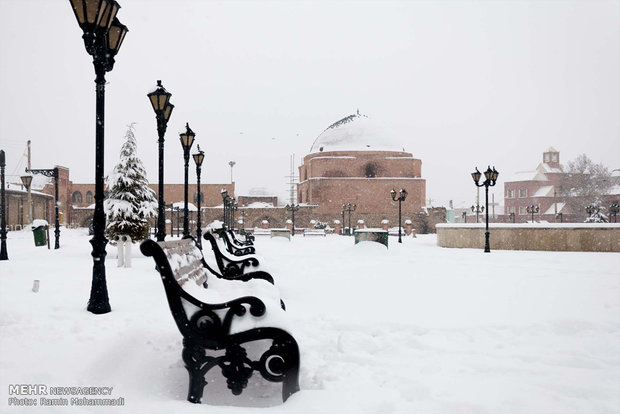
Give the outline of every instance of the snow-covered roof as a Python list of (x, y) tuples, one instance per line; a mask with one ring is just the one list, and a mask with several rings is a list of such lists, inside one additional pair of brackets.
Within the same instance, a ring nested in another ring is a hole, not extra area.
[(532, 171), (522, 171), (514, 173), (512, 176), (505, 180), (505, 182), (531, 181), (547, 181), (547, 177), (541, 172), (537, 170)]
[(542, 163), (536, 168), (540, 171), (544, 173), (562, 173), (563, 171), (559, 168), (555, 167), (551, 167), (549, 164), (545, 163)]
[(562, 212), (562, 211), (566, 204), (562, 202), (558, 202), (551, 205), (543, 214), (545, 215), (554, 214)]
[(545, 152), (560, 152), (558, 151), (554, 148), (555, 147), (550, 146)]
[[(175, 208), (184, 209), (184, 202), (182, 201), (178, 202), (173, 203), (173, 207), (171, 208)], [(197, 207), (193, 204), (189, 202), (188, 203), (188, 211), (198, 211)], [(170, 209), (166, 209), (169, 211), (170, 211)]]
[(274, 207), (273, 203), (259, 202), (254, 202), (249, 204), (244, 208), (272, 208)]
[(553, 196), (553, 191), (554, 187), (552, 186), (543, 186), (538, 189), (533, 196), (534, 197), (549, 197)]
[(357, 114), (350, 115), (338, 121), (331, 125), (316, 138), (310, 150), (310, 153), (324, 152), (329, 151), (392, 151), (405, 152), (404, 148), (396, 142), (390, 134), (371, 120), (365, 115), (359, 114), (359, 110)]

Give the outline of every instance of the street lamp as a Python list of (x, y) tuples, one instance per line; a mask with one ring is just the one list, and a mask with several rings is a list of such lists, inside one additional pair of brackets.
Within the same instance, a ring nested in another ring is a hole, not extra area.
[[(59, 249), (60, 245), (59, 241), (60, 239), (59, 211), (58, 179), (58, 168), (56, 167), (52, 169), (26, 169), (25, 172), (33, 174), (40, 174), (54, 179), (55, 208), (55, 228), (54, 232), (55, 236), (55, 249)], [(104, 252), (104, 258), (105, 256), (105, 250)]]
[(229, 208), (229, 228), (234, 231), (234, 216), (235, 212), (238, 208), (238, 204), (235, 198), (234, 197), (230, 199)]
[(401, 230), (401, 204), (403, 200), (404, 202), (406, 198), (408, 193), (405, 189), (401, 189), (399, 193), (399, 197), (397, 199), (396, 194), (398, 194), (396, 192), (393, 188), (390, 192), (393, 201), (398, 201), (398, 208), (399, 206), (398, 215), (399, 213), (398, 219), (399, 229), (398, 234), (399, 238), (397, 242), (402, 243)]
[(343, 204), (343, 220), (344, 218), (344, 211), (348, 211), (349, 215), (348, 220), (348, 234), (351, 235), (353, 234), (351, 230), (351, 212), (355, 211), (356, 207), (356, 204), (346, 203), (348, 204)]
[(158, 80), (156, 89), (147, 95), (156, 114), (158, 137), (159, 175), (158, 192), (158, 207), (157, 236), (157, 241), (164, 241), (166, 236), (165, 223), (164, 177), (164, 138), (167, 127), (167, 124), (174, 107), (170, 102), (171, 93), (167, 92), (160, 80)]
[(180, 134), (180, 141), (183, 149), (184, 163), (184, 210), (183, 233), (183, 239), (191, 237), (189, 230), (188, 203), (188, 171), (190, 154), (190, 150), (194, 142), (195, 134), (190, 128), (188, 123), (186, 123), (186, 131)]
[(27, 221), (29, 225), (32, 221), (32, 209), (31, 194), (30, 189), (33, 177), (30, 175), (20, 176), (22, 183), (28, 192), (28, 197), (27, 201), (28, 205), (27, 212)]
[(6, 242), (7, 237), (6, 233), (6, 218), (5, 189), (5, 152), (2, 150), (0, 150), (0, 174), (1, 178), (0, 195), (0, 260), (8, 260), (8, 256)]
[(291, 211), (292, 215), (292, 236), (296, 235), (295, 234), (295, 212), (299, 210), (299, 205), (293, 203), (292, 205), (288, 205), (288, 204), (285, 206), (287, 211)]
[(204, 151), (201, 150), (199, 145), (197, 145), (198, 152), (192, 155), (196, 165), (197, 185), (197, 206), (198, 210), (197, 217), (197, 243), (199, 248), (201, 249), (201, 240), (202, 236), (201, 225), (201, 190), (200, 186), (201, 168), (202, 163), (204, 159)]
[(509, 216), (513, 224), (515, 223), (515, 212), (511, 212), (510, 211)]
[(472, 213), (476, 213), (476, 223), (479, 223), (479, 214), (484, 212), (484, 206), (476, 205), (472, 205), (471, 208)]
[(230, 198), (227, 189), (223, 188), (221, 191), (221, 194), (223, 202), (223, 221), (225, 227), (227, 223), (227, 205)]
[(95, 168), (95, 209), (93, 222), (94, 230), (94, 235), (90, 242), (93, 247), (93, 275), (90, 298), (88, 304), (87, 310), (96, 314), (109, 313), (111, 309), (109, 302), (105, 273), (105, 261), (107, 240), (104, 235), (105, 225), (105, 215), (103, 206), (104, 192), (104, 137), (105, 73), (112, 70), (115, 62), (114, 58), (118, 52), (128, 30), (116, 17), (120, 5), (114, 0), (70, 0), (74, 12), (79, 25), (82, 30), (84, 43), (87, 53), (93, 57), (93, 62), (96, 75), (96, 145)]
[(462, 217), (464, 221), (464, 223), (467, 223), (467, 212), (465, 211), (462, 212)]
[(234, 162), (236, 161), (229, 161), (229, 163), (228, 163), (231, 169), (231, 184), (233, 181), (233, 168), (236, 163)]
[(493, 186), (496, 184), (499, 173), (495, 168), (491, 169), (490, 165), (484, 173), (485, 177), (485, 181), (483, 183), (479, 183), (482, 174), (481, 174), (477, 168), (475, 172), (471, 173), (471, 175), (477, 187), (485, 186), (485, 194), (486, 216), (485, 246), (484, 252), (490, 252), (489, 231), (488, 208), (488, 192), (489, 186)]
[(531, 214), (531, 220), (533, 224), (534, 222), (534, 214), (538, 213), (539, 211), (539, 206), (537, 205), (526, 206), (526, 210), (528, 214)]
[(612, 216), (614, 218), (614, 222), (617, 223), (617, 214), (620, 209), (620, 207), (618, 203), (618, 201), (614, 201), (610, 206), (610, 217), (609, 221), (611, 224), (612, 220)]

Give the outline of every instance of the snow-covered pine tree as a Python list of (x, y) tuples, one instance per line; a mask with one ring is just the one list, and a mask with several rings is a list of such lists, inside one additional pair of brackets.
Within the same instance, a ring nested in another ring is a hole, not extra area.
[(109, 197), (103, 202), (107, 220), (106, 235), (112, 241), (116, 235), (129, 235), (133, 241), (141, 241), (147, 236), (148, 226), (148, 219), (156, 215), (157, 207), (157, 201), (154, 191), (149, 188), (145, 170), (141, 161), (137, 155), (137, 146), (134, 134), (134, 125), (130, 124), (126, 133), (126, 141), (121, 149), (120, 161), (115, 167), (112, 173), (107, 177), (107, 185), (109, 189)]

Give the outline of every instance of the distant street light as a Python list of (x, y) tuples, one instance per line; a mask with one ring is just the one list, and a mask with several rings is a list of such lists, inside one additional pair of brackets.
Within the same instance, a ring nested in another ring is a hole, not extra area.
[(236, 161), (229, 161), (229, 163), (228, 163), (231, 169), (231, 184), (233, 181), (233, 168), (236, 163), (234, 162)]
[(398, 224), (399, 228), (398, 233), (399, 238), (397, 242), (402, 243), (401, 230), (402, 226), (401, 225), (401, 204), (406, 198), (408, 194), (406, 190), (405, 189), (401, 189), (399, 193), (399, 197), (398, 198), (396, 197), (397, 193), (393, 188), (390, 192), (393, 201), (398, 201)]
[(186, 123), (186, 131), (180, 134), (180, 141), (183, 149), (184, 165), (184, 209), (183, 232), (183, 239), (191, 237), (189, 229), (188, 195), (188, 169), (189, 165), (190, 151), (194, 141), (195, 134), (190, 128), (188, 123)]
[(157, 80), (157, 89), (147, 95), (151, 103), (156, 114), (158, 137), (159, 178), (158, 189), (158, 210), (157, 233), (157, 241), (164, 241), (166, 236), (165, 223), (164, 177), (164, 138), (168, 121), (175, 106), (169, 102), (171, 95), (163, 86), (161, 80)]
[(201, 243), (202, 236), (201, 223), (201, 197), (202, 197), (200, 185), (201, 171), (201, 166), (203, 162), (204, 158), (204, 151), (201, 150), (198, 144), (197, 149), (198, 152), (192, 155), (196, 165), (197, 185), (197, 210), (198, 208), (197, 217), (197, 244), (200, 249), (202, 248)]
[[(351, 235), (353, 234), (351, 227), (351, 213), (356, 210), (356, 204), (346, 203), (348, 204), (343, 204), (343, 210), (348, 211), (349, 215), (348, 216), (348, 234)], [(344, 218), (344, 213), (343, 216)]]
[(485, 194), (486, 216), (485, 246), (484, 252), (490, 252), (489, 231), (488, 208), (488, 192), (489, 186), (493, 186), (496, 184), (499, 173), (494, 166), (491, 171), (490, 165), (484, 173), (485, 177), (485, 181), (481, 184), (479, 183), (481, 176), (481, 174), (477, 168), (475, 172), (471, 173), (471, 175), (477, 187), (485, 186)]
[(614, 222), (617, 223), (617, 214), (620, 209), (620, 207), (618, 203), (618, 201), (614, 201), (610, 206), (610, 217), (609, 221), (611, 224), (612, 220), (612, 216), (614, 218)]
[(464, 221), (464, 223), (467, 223), (467, 212), (465, 211), (462, 212), (462, 217)]
[(225, 227), (227, 224), (227, 212), (228, 202), (230, 198), (227, 189), (223, 188), (222, 187), (221, 194), (223, 202), (223, 221)]
[(476, 205), (472, 205), (471, 208), (472, 213), (476, 213), (476, 223), (479, 223), (479, 214), (484, 212), (485, 207), (484, 206)]
[(28, 197), (27, 201), (28, 205), (27, 212), (27, 223), (30, 224), (32, 223), (32, 210), (31, 191), (30, 191), (32, 180), (33, 179), (32, 175), (26, 175), (20, 177), (22, 182), (24, 186), (28, 192)]
[(32, 169), (30, 170), (26, 169), (26, 173), (36, 174), (40, 174), (54, 179), (55, 208), (55, 228), (54, 232), (55, 236), (55, 249), (60, 249), (60, 236), (59, 213), (59, 208), (58, 181), (58, 168), (56, 167), (51, 169)]
[(533, 224), (534, 222), (534, 214), (540, 213), (539, 212), (539, 206), (537, 205), (530, 205), (532, 206), (527, 206), (526, 209), (527, 213), (531, 214), (531, 220)]
[(512, 223), (515, 223), (515, 212), (510, 212), (509, 214), (510, 220), (511, 218)]
[(287, 204), (286, 206), (286, 210), (292, 212), (292, 236), (296, 235), (295, 234), (295, 212), (299, 210), (299, 206), (298, 204), (294, 204), (290, 205)]

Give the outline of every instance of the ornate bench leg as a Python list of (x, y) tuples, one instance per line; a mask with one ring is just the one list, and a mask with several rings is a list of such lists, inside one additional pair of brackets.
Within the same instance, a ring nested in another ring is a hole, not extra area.
[(188, 341), (184, 340), (184, 347), (182, 353), (182, 358), (189, 375), (188, 401), (194, 403), (200, 403), (203, 395), (204, 387), (208, 384), (204, 377), (207, 371), (215, 365), (214, 358), (206, 356), (203, 348), (196, 344), (189, 343)]

